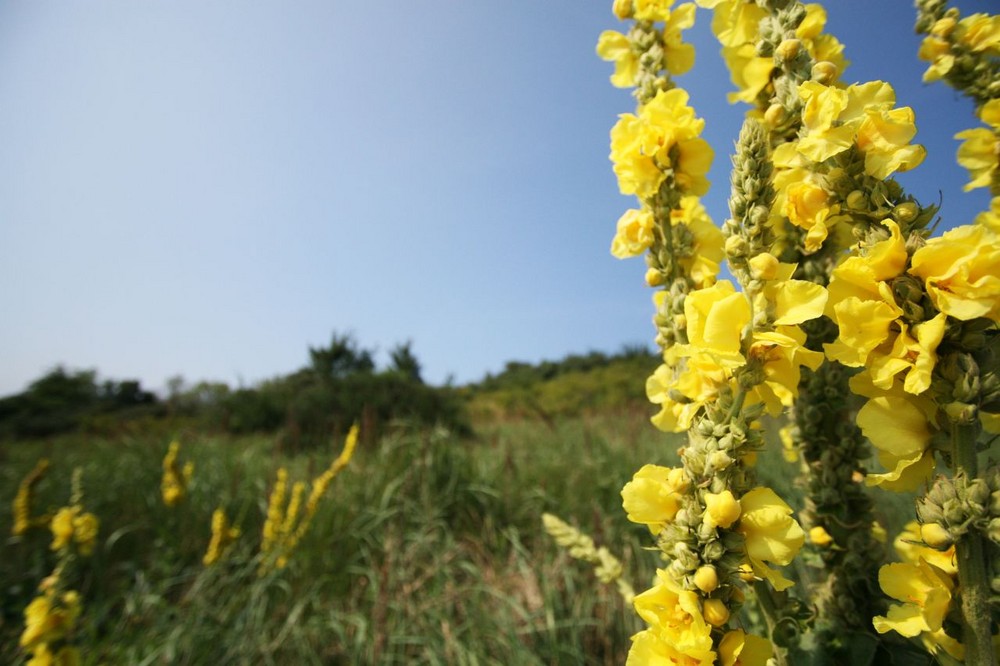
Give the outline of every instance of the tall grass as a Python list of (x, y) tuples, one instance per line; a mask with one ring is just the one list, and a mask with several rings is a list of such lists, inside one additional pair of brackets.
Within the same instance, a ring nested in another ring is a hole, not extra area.
[[(5, 532), (0, 559), (0, 587), (3, 591), (0, 663), (22, 663), (17, 647), (23, 610), (52, 566), (48, 532), (36, 530), (23, 537), (10, 537), (11, 501), (20, 479), (41, 456), (53, 459), (52, 470), (36, 491), (36, 513), (66, 503), (72, 468), (82, 466), (86, 506), (101, 518), (100, 542), (93, 557), (79, 562), (74, 584), (85, 600), (78, 643), (88, 664), (622, 664), (639, 621), (612, 588), (598, 583), (590, 570), (560, 551), (542, 530), (540, 515), (548, 510), (575, 524), (621, 557), (628, 577), (641, 588), (653, 575), (657, 558), (642, 549), (649, 538), (620, 511), (620, 489), (642, 463), (675, 463), (677, 442), (655, 431), (641, 413), (550, 421), (509, 421), (481, 426), (477, 438), (457, 438), (443, 431), (402, 429), (377, 441), (363, 441), (350, 465), (336, 480), (286, 569), (259, 576), (257, 554), (268, 492), (278, 466), (287, 466), (290, 479), (313, 478), (338, 453), (339, 440), (326, 450), (286, 457), (270, 438), (182, 436), (181, 459), (195, 462), (194, 481), (180, 506), (166, 508), (159, 497), (160, 462), (169, 442), (159, 437), (106, 439), (66, 438), (6, 446), (0, 471), (0, 528)], [(244, 533), (223, 562), (207, 568), (200, 563), (210, 536), (210, 517), (220, 505)], [(779, 478), (791, 475), (784, 461), (768, 461), (761, 466)]]
[[(0, 662), (19, 663), (17, 644), (23, 610), (53, 563), (44, 529), (9, 538), (12, 500), (19, 481), (40, 456), (52, 458), (53, 467), (36, 491), (35, 513), (66, 503), (72, 468), (82, 466), (86, 504), (101, 520), (100, 544), (92, 559), (79, 561), (75, 584), (85, 598), (80, 643), (87, 663), (180, 664), (438, 663), (442, 664), (621, 663), (637, 621), (612, 589), (606, 589), (555, 547), (541, 529), (540, 513), (553, 510), (587, 528), (633, 563), (642, 537), (616, 512), (618, 490), (639, 461), (658, 456), (652, 439), (632, 445), (630, 418), (613, 422), (511, 423), (487, 428), (477, 439), (459, 439), (441, 431), (401, 432), (363, 445), (345, 472), (337, 478), (287, 569), (258, 578), (256, 557), (268, 490), (278, 466), (285, 465), (292, 479), (310, 478), (327, 466), (337, 447), (288, 458), (267, 438), (182, 437), (181, 459), (195, 462), (194, 482), (178, 507), (165, 508), (159, 496), (160, 461), (169, 441), (159, 438), (82, 439), (68, 438), (6, 446), (0, 476), (0, 525), (5, 530), (0, 566), (3, 595)], [(244, 533), (223, 563), (205, 569), (200, 561), (208, 541), (211, 512), (221, 505)]]

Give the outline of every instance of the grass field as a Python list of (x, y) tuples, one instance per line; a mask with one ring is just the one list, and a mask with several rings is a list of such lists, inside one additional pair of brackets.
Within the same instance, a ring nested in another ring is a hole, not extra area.
[[(3, 530), (0, 577), (3, 592), (0, 663), (24, 662), (17, 648), (25, 608), (55, 564), (48, 530), (38, 528), (21, 537), (10, 536), (11, 504), (21, 479), (42, 456), (52, 460), (50, 472), (37, 488), (34, 514), (68, 504), (73, 467), (82, 467), (85, 506), (102, 521), (95, 555), (77, 561), (68, 573), (70, 585), (82, 594), (83, 610), (74, 640), (89, 664), (622, 664), (639, 621), (612, 587), (599, 584), (587, 565), (570, 559), (542, 530), (540, 515), (548, 510), (579, 527), (622, 559), (628, 576), (641, 591), (652, 577), (657, 562), (648, 533), (625, 520), (618, 491), (642, 463), (675, 463), (678, 440), (656, 432), (641, 412), (543, 422), (529, 420), (479, 424), (475, 438), (458, 438), (443, 431), (411, 431), (404, 427), (378, 441), (363, 440), (347, 469), (334, 480), (311, 526), (285, 569), (258, 576), (261, 530), (277, 468), (287, 466), (291, 480), (312, 480), (339, 453), (340, 440), (326, 449), (286, 456), (270, 437), (235, 438), (178, 433), (181, 460), (194, 462), (194, 477), (187, 496), (177, 507), (165, 507), (160, 496), (161, 461), (170, 440), (169, 436), (73, 437), (5, 446), (0, 453), (0, 526)], [(243, 533), (224, 561), (207, 568), (200, 562), (209, 540), (211, 513), (220, 505)], [(796, 471), (776, 454), (761, 457), (761, 477), (787, 489)]]

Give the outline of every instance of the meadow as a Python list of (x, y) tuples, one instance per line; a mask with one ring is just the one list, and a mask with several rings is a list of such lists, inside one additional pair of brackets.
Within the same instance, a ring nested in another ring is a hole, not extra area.
[[(284, 452), (277, 436), (212, 435), (196, 431), (108, 436), (71, 435), (9, 444), (0, 450), (0, 523), (4, 530), (0, 569), (3, 594), (0, 663), (26, 663), (18, 647), (24, 610), (55, 563), (49, 529), (36, 528), (21, 536), (10, 536), (12, 503), (20, 481), (42, 457), (52, 465), (35, 489), (33, 513), (50, 512), (69, 501), (72, 469), (82, 468), (83, 505), (101, 521), (94, 555), (73, 561), (68, 578), (82, 598), (82, 612), (73, 639), (85, 664), (622, 664), (641, 621), (611, 586), (599, 583), (587, 564), (573, 560), (543, 531), (540, 515), (550, 511), (586, 532), (622, 560), (626, 578), (641, 588), (654, 574), (659, 558), (649, 550), (646, 529), (628, 522), (621, 509), (621, 487), (643, 463), (676, 463), (678, 439), (650, 427), (646, 407), (553, 418), (481, 419), (471, 437), (399, 424), (377, 439), (362, 435), (356, 455), (331, 485), (310, 528), (284, 568), (259, 574), (261, 533), (277, 468), (285, 466), (291, 479), (311, 479), (336, 456), (343, 442), (299, 453)], [(194, 463), (193, 477), (183, 500), (166, 507), (160, 493), (162, 459), (172, 439), (180, 441), (179, 461)], [(222, 559), (209, 567), (201, 563), (211, 534), (211, 515), (220, 506), (242, 533)], [(778, 455), (761, 459), (760, 476), (788, 496), (795, 468)], [(906, 518), (903, 499), (897, 517), (886, 517), (891, 524)]]

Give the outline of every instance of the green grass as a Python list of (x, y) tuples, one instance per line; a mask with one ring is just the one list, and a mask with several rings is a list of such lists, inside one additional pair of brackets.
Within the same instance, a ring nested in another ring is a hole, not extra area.
[[(46, 530), (10, 537), (11, 504), (20, 480), (41, 456), (54, 464), (37, 491), (36, 513), (66, 504), (73, 467), (82, 467), (86, 508), (101, 519), (100, 541), (94, 555), (72, 569), (70, 584), (83, 595), (84, 610), (77, 639), (87, 664), (621, 664), (640, 622), (612, 588), (598, 583), (586, 565), (569, 559), (542, 530), (540, 514), (552, 511), (619, 555), (637, 591), (646, 588), (657, 563), (648, 531), (625, 520), (619, 489), (643, 463), (675, 464), (678, 439), (655, 432), (642, 412), (549, 421), (521, 420), (479, 426), (477, 438), (461, 439), (442, 431), (400, 431), (375, 442), (363, 441), (347, 469), (336, 479), (287, 569), (260, 577), (256, 558), (269, 490), (279, 465), (288, 467), (290, 480), (312, 480), (339, 453), (340, 441), (323, 450), (288, 457), (267, 437), (213, 437), (183, 433), (180, 460), (195, 463), (194, 482), (183, 504), (170, 510), (159, 499), (160, 465), (169, 440), (160, 436), (107, 439), (74, 437), (4, 446), (0, 468), (0, 587), (3, 591), (0, 663), (24, 663), (17, 649), (23, 610), (55, 563)], [(205, 569), (200, 562), (210, 535), (210, 516), (219, 505), (244, 532), (224, 563)], [(761, 457), (762, 476), (770, 483), (788, 485), (795, 471), (776, 455)]]
[[(637, 577), (650, 578), (653, 570), (642, 529), (623, 519), (618, 492), (640, 463), (670, 455), (672, 447), (638, 417), (563, 421), (549, 427), (528, 421), (485, 427), (477, 438), (462, 440), (441, 432), (405, 432), (363, 444), (349, 466), (333, 483), (311, 527), (285, 570), (258, 578), (256, 556), (269, 489), (278, 466), (287, 466), (291, 480), (314, 478), (340, 450), (338, 441), (325, 450), (288, 458), (268, 438), (182, 436), (181, 460), (195, 463), (194, 482), (183, 504), (170, 510), (159, 500), (160, 464), (169, 440), (161, 437), (105, 439), (74, 437), (5, 446), (0, 474), (0, 526), (4, 535), (0, 565), (3, 594), (0, 662), (20, 663), (16, 648), (24, 608), (54, 564), (47, 531), (36, 530), (23, 537), (10, 537), (11, 503), (20, 480), (41, 456), (52, 459), (52, 469), (36, 490), (35, 513), (67, 504), (73, 467), (83, 468), (84, 506), (101, 519), (100, 541), (95, 554), (72, 569), (70, 584), (84, 596), (84, 612), (77, 640), (87, 663), (172, 664), (388, 664), (410, 662), (436, 664), (622, 664), (630, 636), (641, 626), (613, 589), (600, 585), (587, 568), (564, 555), (541, 529), (540, 513), (550, 510), (582, 527), (619, 554)], [(226, 562), (207, 569), (200, 562), (210, 535), (210, 515), (220, 505), (244, 532)]]

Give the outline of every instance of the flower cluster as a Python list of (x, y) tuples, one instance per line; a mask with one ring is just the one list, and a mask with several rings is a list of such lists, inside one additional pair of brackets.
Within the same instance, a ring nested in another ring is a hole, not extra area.
[(551, 513), (543, 513), (542, 520), (546, 532), (553, 537), (558, 545), (566, 549), (571, 557), (594, 565), (594, 572), (599, 581), (606, 584), (615, 583), (619, 593), (627, 603), (631, 603), (635, 596), (633, 587), (623, 576), (622, 563), (604, 546), (596, 547), (593, 539)]
[(194, 468), (193, 462), (189, 461), (182, 466), (178, 459), (180, 448), (179, 442), (172, 441), (162, 462), (163, 472), (161, 484), (161, 493), (165, 505), (172, 508), (184, 499), (193, 474)]
[(260, 569), (262, 575), (272, 568), (281, 569), (286, 566), (293, 551), (306, 532), (330, 483), (349, 462), (357, 445), (359, 431), (356, 425), (349, 431), (342, 452), (320, 476), (313, 480), (310, 494), (303, 509), (302, 502), (306, 486), (305, 482), (295, 482), (292, 487), (291, 494), (286, 504), (288, 474), (285, 468), (278, 469), (276, 482), (269, 497), (267, 513), (262, 533), (261, 552), (265, 557)]
[(47, 525), (51, 516), (32, 517), (31, 507), (33, 502), (34, 488), (45, 475), (50, 464), (48, 459), (40, 459), (32, 470), (20, 482), (17, 493), (13, 502), (13, 516), (12, 535), (17, 536), (25, 534), (31, 527)]
[(217, 562), (222, 558), (226, 551), (238, 538), (241, 532), (239, 528), (230, 525), (223, 509), (217, 508), (213, 513), (211, 525), (211, 538), (206, 552), (203, 558), (203, 565), (209, 566)]
[(31, 666), (77, 666), (80, 662), (79, 650), (68, 643), (76, 626), (81, 610), (80, 594), (72, 590), (61, 591), (58, 577), (49, 577), (42, 583), (39, 594), (24, 610), (25, 628), (20, 637), (20, 645), (32, 658), (26, 663)]

